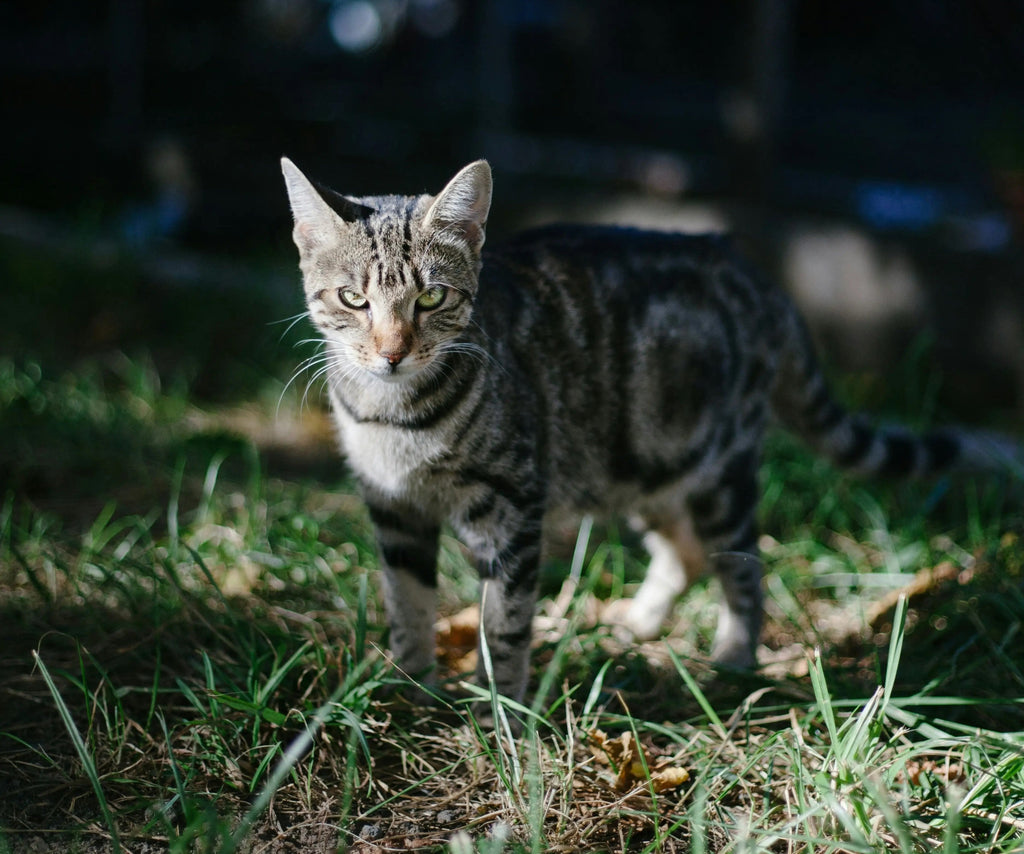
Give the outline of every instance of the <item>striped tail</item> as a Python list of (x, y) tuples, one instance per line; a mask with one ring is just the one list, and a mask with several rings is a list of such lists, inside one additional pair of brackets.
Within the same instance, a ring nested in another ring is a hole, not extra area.
[(794, 309), (790, 314), (789, 349), (783, 356), (772, 397), (773, 410), (782, 424), (805, 440), (814, 450), (840, 467), (858, 474), (914, 478), (953, 472), (1003, 472), (1024, 478), (1024, 448), (1011, 440), (991, 433), (950, 428), (933, 430), (918, 434), (898, 426), (874, 426), (861, 414), (848, 412), (834, 400), (818, 363), (809, 333)]

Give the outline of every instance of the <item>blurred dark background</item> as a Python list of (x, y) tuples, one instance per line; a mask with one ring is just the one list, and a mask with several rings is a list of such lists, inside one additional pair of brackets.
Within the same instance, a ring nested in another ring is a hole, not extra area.
[[(215, 287), (231, 294), (269, 292), (298, 305), (298, 285), (277, 158), (286, 153), (311, 175), (347, 193), (436, 191), (465, 161), (482, 156), (491, 160), (497, 182), (490, 239), (521, 225), (548, 219), (597, 219), (674, 228), (730, 228), (753, 257), (795, 293), (839, 368), (882, 377), (920, 349), (942, 370), (943, 405), (961, 417), (981, 409), (1010, 418), (1024, 410), (1024, 7), (1015, 0), (859, 2), (611, 2), (607, 0), (112, 0), (7, 2), (0, 9), (0, 76), (4, 180), (0, 197), (0, 252), (59, 251), (102, 273), (112, 257), (132, 259), (164, 288)], [(3, 347), (30, 348), (17, 313), (28, 310), (23, 282), (6, 264)], [(94, 325), (99, 307), (80, 294), (62, 334)], [(124, 319), (102, 326), (101, 345), (115, 348), (133, 333)], [(112, 298), (144, 298), (130, 287)], [(240, 324), (216, 334), (247, 335)]]

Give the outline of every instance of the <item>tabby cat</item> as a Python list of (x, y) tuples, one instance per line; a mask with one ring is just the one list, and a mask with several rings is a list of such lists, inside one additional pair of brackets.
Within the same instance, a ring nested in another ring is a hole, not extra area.
[(434, 662), (436, 555), (441, 524), (449, 524), (475, 558), (482, 581), (481, 633), (485, 635), (498, 691), (516, 699), (524, 695), (544, 519), (559, 511), (629, 515), (645, 531), (651, 566), (624, 620), (636, 639), (655, 638), (681, 592), (708, 566), (720, 579), (723, 595), (712, 654), (716, 662), (753, 667), (762, 611), (761, 568), (757, 545), (758, 462), (766, 426), (773, 415), (835, 463), (859, 472), (915, 475), (989, 464), (987, 443), (953, 431), (914, 436), (896, 429), (875, 429), (834, 402), (817, 364), (806, 328), (787, 297), (746, 266), (722, 236), (657, 233), (609, 227), (561, 226), (529, 231), (483, 254), (493, 178), (485, 160), (466, 165), (438, 195), (346, 197), (312, 184), (287, 157), (281, 162), (291, 205), (309, 316), (322, 334), (330, 399), (342, 447), (359, 481), (376, 530), (393, 653), (398, 666), (413, 677), (428, 676)]

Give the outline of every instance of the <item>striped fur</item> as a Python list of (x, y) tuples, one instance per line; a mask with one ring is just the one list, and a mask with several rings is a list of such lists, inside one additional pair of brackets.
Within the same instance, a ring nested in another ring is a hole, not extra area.
[(757, 551), (758, 461), (765, 428), (773, 414), (836, 463), (860, 472), (918, 476), (962, 465), (984, 465), (991, 450), (951, 432), (920, 436), (874, 429), (836, 404), (826, 387), (803, 324), (785, 295), (749, 270), (721, 236), (653, 233), (601, 227), (553, 227), (522, 234), (496, 250), (481, 254), (491, 194), (491, 172), (483, 160), (463, 168), (438, 196), (347, 198), (314, 187), (290, 161), (283, 160), (310, 317), (324, 336), (328, 384), (341, 444), (360, 481), (378, 537), (393, 651), (398, 665), (418, 677), (433, 665), (435, 559), (440, 525), (449, 524), (475, 557), (485, 588), (482, 622), (498, 688), (511, 697), (523, 696), (544, 519), (561, 510), (628, 515), (646, 530), (653, 565), (625, 620), (635, 637), (656, 637), (676, 598), (705, 567), (718, 574), (724, 593), (713, 656), (722, 663), (752, 667), (761, 618), (761, 564)]

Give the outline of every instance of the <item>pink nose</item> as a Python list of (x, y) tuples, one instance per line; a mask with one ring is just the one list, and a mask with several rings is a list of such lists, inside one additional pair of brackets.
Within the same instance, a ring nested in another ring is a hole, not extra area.
[(388, 351), (381, 351), (380, 355), (386, 359), (390, 365), (395, 366), (399, 364), (408, 354), (407, 348), (402, 350)]

